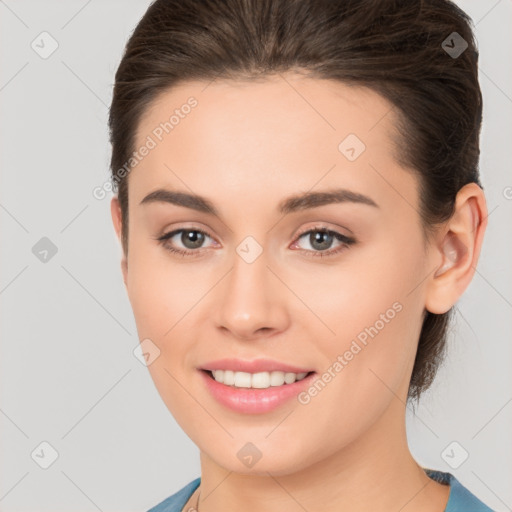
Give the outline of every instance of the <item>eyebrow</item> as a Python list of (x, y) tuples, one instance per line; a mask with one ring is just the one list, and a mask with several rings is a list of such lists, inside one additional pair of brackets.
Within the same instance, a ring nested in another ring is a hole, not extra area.
[[(278, 212), (285, 215), (296, 212), (336, 203), (353, 203), (367, 205), (374, 207), (379, 208), (378, 204), (368, 196), (345, 189), (335, 189), (326, 191), (310, 192), (295, 195), (285, 199), (278, 204)], [(214, 215), (219, 217), (219, 212), (210, 200), (198, 195), (164, 189), (157, 189), (144, 197), (140, 204), (146, 204), (158, 202), (168, 203), (192, 209), (201, 212)]]

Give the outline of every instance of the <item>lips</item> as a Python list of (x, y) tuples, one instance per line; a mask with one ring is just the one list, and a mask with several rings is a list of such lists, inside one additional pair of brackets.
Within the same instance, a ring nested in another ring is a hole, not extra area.
[[(249, 414), (260, 414), (269, 412), (292, 400), (312, 382), (316, 375), (316, 371), (312, 368), (297, 366), (275, 360), (263, 358), (248, 360), (229, 358), (224, 358), (204, 363), (197, 367), (201, 379), (209, 393), (219, 404), (238, 413)], [(222, 378), (218, 376), (220, 383), (215, 378), (212, 371), (221, 372)], [(262, 378), (267, 376), (271, 378), (271, 382), (263, 382)], [(262, 377), (263, 372), (268, 374)], [(296, 380), (300, 373), (300, 379)], [(234, 382), (230, 381), (233, 376)], [(251, 378), (251, 383), (247, 382)]]
[(251, 373), (266, 372), (279, 371), (291, 373), (309, 373), (314, 371), (314, 369), (310, 368), (296, 366), (270, 359), (257, 359), (248, 361), (239, 359), (227, 358), (208, 362), (197, 369), (212, 371), (215, 370), (227, 370)]
[(210, 371), (200, 369), (198, 372), (205, 387), (208, 391), (211, 397), (220, 405), (235, 412), (245, 414), (261, 414), (268, 413), (293, 400), (306, 388), (310, 386), (316, 374), (312, 372), (301, 380), (288, 384), (273, 386), (263, 389), (237, 387), (224, 384), (216, 381), (211, 375)]

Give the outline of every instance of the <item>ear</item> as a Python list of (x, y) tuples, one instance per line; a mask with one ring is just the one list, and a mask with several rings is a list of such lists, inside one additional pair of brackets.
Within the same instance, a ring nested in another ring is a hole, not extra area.
[[(111, 214), (114, 227), (117, 236), (122, 248), (122, 239), (121, 235), (122, 227), (122, 216), (121, 209), (118, 198), (115, 195), (111, 200)], [(128, 270), (127, 263), (127, 259), (123, 249), (123, 253), (121, 261), (121, 268), (124, 282), (126, 287), (127, 283), (127, 274)]]
[(426, 288), (426, 309), (432, 313), (439, 314), (446, 313), (456, 302), (470, 283), (475, 272), (487, 223), (487, 210), (485, 197), (482, 189), (475, 183), (469, 183), (460, 189), (456, 198), (454, 215), (443, 226), (438, 235), (431, 254), (431, 269), (436, 264), (436, 269), (430, 277)]

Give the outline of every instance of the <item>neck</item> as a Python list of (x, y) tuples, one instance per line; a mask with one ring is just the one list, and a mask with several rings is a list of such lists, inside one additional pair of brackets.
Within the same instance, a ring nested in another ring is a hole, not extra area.
[(385, 413), (362, 435), (355, 441), (316, 463), (298, 471), (275, 475), (271, 471), (258, 474), (242, 474), (227, 470), (218, 465), (205, 453), (201, 451), (201, 498), (199, 504), (199, 512), (214, 512), (222, 510), (243, 510), (247, 512), (280, 512), (289, 508), (309, 510), (349, 510), (353, 512), (373, 511), (428, 512), (443, 512), (448, 498), (450, 488), (431, 480), (413, 458), (408, 448), (405, 426), (405, 406), (400, 400), (394, 399)]

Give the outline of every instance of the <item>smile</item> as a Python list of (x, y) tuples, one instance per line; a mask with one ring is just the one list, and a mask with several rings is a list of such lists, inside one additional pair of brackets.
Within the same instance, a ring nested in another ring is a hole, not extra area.
[(246, 414), (260, 414), (269, 412), (281, 406), (295, 398), (310, 385), (317, 374), (313, 371), (296, 373), (277, 371), (252, 373), (228, 370), (209, 370), (201, 369), (199, 372), (210, 395), (218, 404), (235, 412)]
[(303, 372), (299, 373), (276, 371), (268, 372), (267, 371), (252, 373), (219, 369), (211, 372), (213, 377), (216, 381), (225, 385), (233, 386), (239, 388), (250, 388), (265, 389), (274, 386), (279, 386), (292, 384), (303, 379), (307, 376), (308, 372)]

